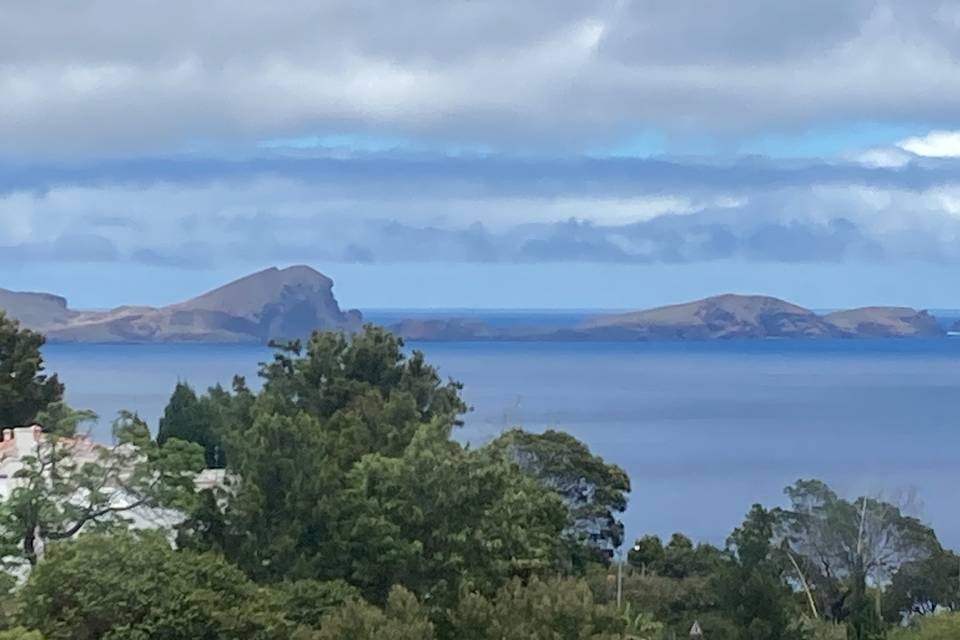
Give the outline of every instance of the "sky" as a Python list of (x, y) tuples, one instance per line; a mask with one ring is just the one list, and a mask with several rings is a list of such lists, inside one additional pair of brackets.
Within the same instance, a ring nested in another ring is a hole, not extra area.
[(869, 0), (691, 0), (682, 4), (647, 0), (442, 0), (374, 1), (122, 0), (26, 2), (0, 0), (0, 288), (60, 292), (79, 308), (170, 303), (264, 267), (306, 263), (331, 276), (344, 307), (633, 308), (726, 292), (771, 294), (819, 309), (882, 303), (960, 309), (956, 274), (960, 265), (960, 2)]

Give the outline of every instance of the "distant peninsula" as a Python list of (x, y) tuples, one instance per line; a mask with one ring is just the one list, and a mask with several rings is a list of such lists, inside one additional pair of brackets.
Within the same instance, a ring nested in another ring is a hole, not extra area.
[[(0, 308), (28, 328), (45, 333), (51, 342), (99, 343), (266, 343), (270, 341), (305, 337), (315, 329), (354, 331), (364, 323), (360, 311), (342, 310), (333, 294), (333, 280), (305, 265), (282, 269), (273, 268), (258, 272), (192, 299), (164, 307), (123, 306), (107, 311), (72, 310), (64, 298), (46, 293), (17, 292), (0, 289)], [(926, 311), (903, 307), (868, 307), (821, 314), (770, 296), (725, 294), (691, 302), (626, 313), (599, 315), (568, 326), (494, 326), (476, 318), (401, 319), (387, 328), (408, 341), (620, 341), (806, 338), (888, 338), (937, 337), (947, 334), (935, 317)]]
[(272, 268), (251, 275), (187, 301), (163, 307), (122, 306), (108, 311), (82, 311), (70, 309), (65, 298), (42, 293), (22, 293), (0, 289), (0, 308), (29, 328), (44, 333), (50, 342), (117, 343), (185, 342), (214, 343), (259, 343), (306, 336), (315, 329), (326, 329), (352, 331), (361, 328), (362, 318), (358, 311), (342, 311), (333, 295), (331, 279), (305, 265), (282, 269)]
[(406, 339), (425, 341), (517, 340), (522, 341), (622, 341), (810, 338), (884, 338), (939, 337), (947, 334), (936, 318), (926, 311), (903, 307), (867, 307), (820, 315), (810, 310), (773, 297), (753, 295), (724, 294), (691, 302), (626, 313), (598, 315), (576, 326), (543, 328), (529, 327), (495, 327), (476, 319), (406, 320), (392, 325), (392, 330)]

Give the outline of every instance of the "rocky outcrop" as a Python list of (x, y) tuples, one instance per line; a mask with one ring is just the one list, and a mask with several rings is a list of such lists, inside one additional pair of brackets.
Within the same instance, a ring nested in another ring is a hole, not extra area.
[(248, 276), (188, 301), (160, 308), (123, 306), (106, 312), (70, 311), (61, 297), (57, 303), (23, 305), (24, 297), (0, 298), (0, 306), (26, 326), (44, 332), (51, 342), (171, 342), (262, 343), (272, 340), (303, 338), (315, 330), (357, 330), (363, 321), (358, 311), (342, 312), (332, 292), (333, 280), (308, 267), (298, 266), (285, 269), (273, 268)]
[(65, 322), (76, 314), (68, 309), (66, 298), (44, 293), (18, 292), (0, 289), (0, 310), (5, 310), (26, 326), (35, 327), (47, 325), (54, 322), (59, 323)]
[(601, 316), (589, 321), (583, 329), (586, 333), (597, 332), (609, 337), (619, 334), (636, 339), (698, 339), (829, 337), (838, 337), (842, 334), (835, 326), (811, 311), (776, 298), (764, 296), (747, 296), (728, 294), (682, 304), (666, 306), (639, 312)]
[(935, 317), (926, 311), (920, 311), (906, 307), (864, 307), (825, 315), (824, 319), (845, 333), (857, 337), (934, 337), (944, 335), (944, 331)]

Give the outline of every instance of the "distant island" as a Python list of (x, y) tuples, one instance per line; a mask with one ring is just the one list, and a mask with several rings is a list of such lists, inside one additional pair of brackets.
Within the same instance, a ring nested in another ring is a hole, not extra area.
[(310, 267), (296, 266), (285, 269), (272, 268), (251, 275), (187, 301), (159, 308), (126, 306), (107, 311), (82, 311), (70, 309), (65, 298), (42, 293), (21, 293), (0, 289), (0, 308), (29, 328), (44, 333), (50, 342), (119, 343), (183, 342), (220, 343), (265, 343), (273, 340), (302, 337), (317, 329), (353, 331), (362, 327), (362, 317), (359, 311), (342, 311), (332, 293), (333, 281)]
[(691, 302), (626, 313), (598, 315), (576, 326), (540, 328), (534, 327), (495, 327), (476, 319), (406, 320), (392, 325), (391, 329), (406, 339), (428, 341), (514, 340), (529, 341), (620, 341), (803, 338), (882, 338), (935, 337), (947, 335), (936, 318), (926, 311), (903, 307), (867, 307), (821, 315), (804, 308), (776, 298), (766, 296), (725, 294)]
[[(184, 302), (163, 307), (122, 306), (108, 311), (72, 310), (64, 298), (46, 293), (17, 292), (0, 289), (0, 308), (29, 328), (42, 332), (53, 342), (114, 343), (259, 343), (304, 337), (316, 329), (355, 331), (364, 323), (359, 310), (342, 311), (333, 293), (333, 280), (305, 265), (281, 269), (271, 267)], [(725, 294), (685, 303), (626, 313), (600, 315), (570, 326), (494, 326), (475, 318), (402, 319), (387, 328), (408, 341), (619, 341), (802, 338), (897, 338), (946, 336), (946, 331), (929, 312), (905, 307), (869, 307), (821, 314), (770, 296)]]

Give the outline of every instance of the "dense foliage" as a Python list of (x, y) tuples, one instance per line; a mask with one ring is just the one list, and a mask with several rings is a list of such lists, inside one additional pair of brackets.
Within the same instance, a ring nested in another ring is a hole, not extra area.
[[(568, 434), (553, 430), (538, 434), (512, 429), (479, 449), (463, 446), (453, 435), (467, 409), (456, 382), (443, 380), (417, 351), (408, 356), (400, 339), (374, 327), (352, 337), (318, 332), (307, 343), (279, 345), (272, 360), (261, 365), (262, 386), (252, 388), (241, 378), (199, 394), (183, 381), (174, 390), (154, 440), (138, 416), (120, 412), (113, 445), (91, 448), (80, 432), (96, 415), (64, 405), (57, 379), (42, 376), (41, 338), (0, 317), (0, 416), (26, 416), (44, 425), (36, 454), (24, 459), (11, 495), (0, 504), (0, 543), (5, 565), (21, 565), (20, 580), (2, 609), (0, 640), (119, 639), (484, 640), (673, 640), (687, 637), (695, 621), (709, 640), (862, 640), (879, 637), (930, 639), (958, 637), (956, 617), (934, 614), (960, 605), (960, 558), (940, 546), (933, 532), (890, 502), (868, 497), (846, 500), (819, 481), (800, 481), (786, 489), (788, 508), (753, 507), (721, 548), (675, 533), (666, 542), (651, 534), (637, 539), (617, 567), (624, 534), (619, 515), (626, 505), (630, 479)], [(225, 468), (221, 487), (198, 491), (195, 481), (202, 468)]]
[(199, 399), (193, 389), (186, 383), (178, 383), (160, 420), (158, 427), (157, 442), (161, 445), (172, 439), (195, 443), (203, 448), (205, 465), (209, 468), (221, 468), (225, 466), (225, 453), (223, 447), (221, 430), (224, 426), (219, 418), (218, 406), (215, 400), (210, 396)]
[(0, 309), (0, 425), (9, 426), (26, 425), (32, 422), (39, 413), (52, 403), (62, 400), (64, 388), (55, 375), (47, 377), (44, 373), (43, 361), (40, 350), (44, 342), (43, 336), (20, 327), (17, 321), (8, 317)]
[(146, 640), (158, 638), (248, 638), (252, 640), (287, 640), (290, 632), (287, 622), (273, 605), (272, 599), (234, 567), (217, 556), (175, 551), (163, 536), (155, 534), (136, 535), (124, 531), (107, 536), (92, 533), (50, 550), (48, 558), (33, 570), (27, 583), (18, 595), (21, 606), (16, 618), (22, 625), (40, 631), (47, 640), (81, 640), (97, 638), (116, 640)]
[(568, 525), (565, 533), (574, 548), (578, 547), (595, 550), (608, 557), (623, 544), (623, 525), (616, 517), (625, 510), (630, 489), (629, 479), (623, 470), (593, 455), (583, 443), (566, 433), (548, 430), (541, 434), (528, 433), (519, 429), (511, 429), (488, 445), (491, 452), (514, 464), (525, 474), (535, 479), (559, 496), (568, 510)]

